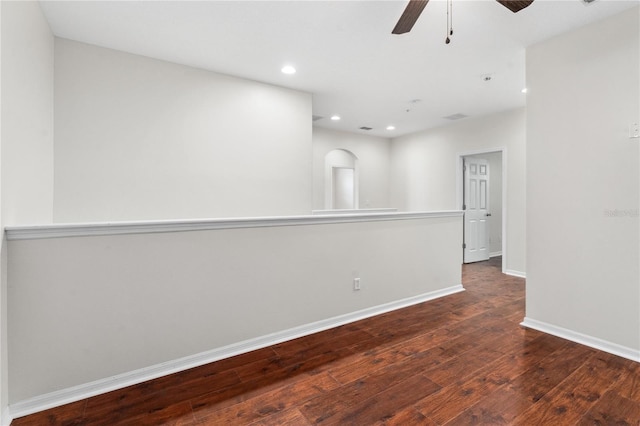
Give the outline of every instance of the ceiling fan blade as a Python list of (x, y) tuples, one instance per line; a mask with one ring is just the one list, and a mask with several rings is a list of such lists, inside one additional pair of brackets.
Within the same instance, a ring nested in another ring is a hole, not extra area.
[(410, 0), (403, 13), (393, 30), (391, 34), (401, 34), (409, 32), (412, 28), (417, 20), (424, 9), (429, 0)]
[(533, 0), (497, 0), (498, 2), (513, 12), (516, 13), (521, 10), (527, 7), (533, 3)]

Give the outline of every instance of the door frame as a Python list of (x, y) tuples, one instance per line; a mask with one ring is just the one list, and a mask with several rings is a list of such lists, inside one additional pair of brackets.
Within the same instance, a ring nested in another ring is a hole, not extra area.
[(502, 271), (504, 274), (507, 269), (507, 230), (506, 226), (507, 220), (507, 199), (506, 195), (507, 183), (507, 146), (491, 148), (468, 151), (458, 153), (456, 157), (456, 205), (461, 211), (464, 203), (463, 193), (464, 189), (463, 161), (464, 157), (501, 152), (501, 162), (502, 192), (501, 196), (502, 202), (502, 221), (501, 225), (502, 229), (502, 242), (501, 246), (502, 256)]

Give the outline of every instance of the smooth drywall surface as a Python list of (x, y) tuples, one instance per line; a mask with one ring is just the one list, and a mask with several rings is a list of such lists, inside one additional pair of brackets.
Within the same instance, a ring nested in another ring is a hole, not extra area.
[(0, 408), (0, 421), (2, 425), (8, 425), (10, 422), (10, 413), (8, 407), (9, 403), (8, 376), (8, 308), (7, 299), (8, 301), (7, 271), (7, 241), (3, 234), (0, 252), (0, 279), (2, 283), (0, 297), (0, 310), (2, 317), (0, 325), (1, 338), (0, 347), (0, 399), (1, 403)]
[[(9, 241), (9, 373), (11, 403), (195, 354), (309, 323), (460, 285), (462, 217), (456, 216), (369, 222), (290, 226), (129, 235), (93, 236)], [(354, 277), (361, 277), (361, 290), (353, 291)]]
[(459, 155), (505, 148), (503, 155), (506, 172), (506, 180), (503, 184), (506, 192), (506, 236), (506, 248), (504, 269), (510, 272), (523, 275), (526, 271), (525, 238), (526, 219), (525, 138), (526, 123), (525, 110), (521, 108), (477, 119), (468, 119), (452, 125), (401, 137), (393, 140), (391, 147), (391, 205), (405, 211), (424, 211), (461, 209), (457, 204), (458, 182), (462, 183), (462, 178), (455, 175), (460, 171), (457, 164)]
[(527, 85), (529, 89), (527, 113), (527, 221), (527, 318), (636, 350), (640, 349), (639, 209), (639, 139), (629, 139), (628, 126), (640, 118), (639, 9), (634, 9), (605, 20), (527, 48)]
[[(53, 94), (54, 38), (43, 16), (38, 2), (32, 1), (13, 2), (1, 1), (0, 6), (0, 167), (1, 174), (0, 201), (0, 229), (7, 225), (16, 225), (30, 223), (52, 223), (53, 186)], [(7, 310), (7, 268), (6, 263), (7, 249), (4, 234), (0, 246), (0, 423), (9, 424), (8, 395)]]
[(313, 127), (313, 207), (315, 211), (328, 208), (326, 204), (327, 180), (331, 182), (325, 166), (325, 158), (331, 151), (339, 149), (348, 151), (357, 157), (359, 205), (360, 208), (378, 208), (391, 207), (389, 203), (389, 179), (390, 139), (337, 131), (323, 128)]
[[(8, 365), (7, 360), (8, 356), (7, 345), (7, 320), (6, 297), (4, 293), (7, 287), (6, 272), (6, 263), (2, 262), (1, 260), (6, 257), (6, 251), (3, 243), (0, 248), (0, 424), (5, 425), (11, 422), (8, 406)], [(1, 82), (2, 70), (2, 56), (1, 52), (2, 30), (2, 2), (0, 2), (0, 228), (4, 230), (2, 212), (2, 187), (1, 183), (2, 159), (2, 121), (1, 117), (2, 105), (2, 86)], [(4, 231), (3, 233), (3, 242), (4, 242)]]
[(4, 226), (34, 223), (51, 223), (53, 199), (53, 139), (54, 135), (53, 106), (54, 38), (37, 1), (2, 1), (2, 38), (1, 42), (2, 68), (1, 82), (2, 88), (1, 134), (2, 150), (2, 218)]
[[(7, 360), (8, 356), (7, 345), (7, 320), (6, 297), (4, 293), (7, 287), (6, 272), (6, 263), (2, 262), (2, 258), (6, 258), (6, 252), (4, 244), (4, 231), (3, 234), (3, 244), (0, 245), (0, 424), (5, 425), (11, 422), (8, 406), (8, 365)], [(4, 230), (2, 210), (2, 187), (1, 183), (2, 161), (2, 121), (1, 117), (2, 105), (2, 51), (1, 47), (2, 37), (2, 2), (0, 2), (0, 228)]]
[(62, 39), (55, 39), (55, 191), (54, 222), (80, 222), (308, 214), (311, 210), (311, 95), (305, 93)]

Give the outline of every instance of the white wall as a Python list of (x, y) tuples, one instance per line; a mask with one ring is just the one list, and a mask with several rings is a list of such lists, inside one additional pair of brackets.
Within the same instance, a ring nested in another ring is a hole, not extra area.
[(311, 210), (311, 95), (304, 93), (57, 38), (55, 54), (55, 188), (54, 222), (73, 222), (305, 214)]
[(570, 333), (577, 333), (635, 351), (640, 360), (640, 316), (639, 231), (638, 216), (640, 188), (639, 181), (639, 139), (628, 139), (628, 124), (640, 120), (640, 47), (639, 43), (640, 9), (636, 9), (533, 46), (527, 50), (527, 85), (529, 89), (527, 115), (527, 201), (527, 319), (537, 321), (546, 327), (559, 327)]
[[(3, 226), (37, 222), (45, 224), (52, 222), (53, 176), (53, 58), (54, 46), (53, 36), (37, 2), (25, 1), (19, 2), (1, 1), (0, 6), (0, 89), (0, 230)], [(9, 423), (8, 400), (7, 308), (7, 250), (4, 232), (0, 249), (0, 423), (4, 425)]]
[[(124, 235), (67, 237), (9, 241), (10, 363), (10, 403), (121, 374), (266, 336), (263, 345), (268, 346), (270, 334), (343, 315), (352, 316), (362, 310), (415, 297), (428, 296), (453, 287), (461, 288), (461, 259), (462, 217), (458, 216), (410, 218), (377, 222), (340, 223)], [(353, 291), (353, 277), (361, 277), (361, 291)]]
[(3, 61), (2, 56), (2, 34), (3, 30), (2, 19), (2, 12), (3, 6), (0, 1), (0, 229), (2, 229), (2, 241), (0, 244), (0, 425), (10, 424), (11, 420), (8, 407), (8, 364), (7, 333), (7, 299), (6, 295), (7, 285), (7, 271), (5, 259), (7, 258), (7, 252), (5, 242), (2, 208), (2, 180), (1, 176), (2, 170), (2, 121), (1, 117), (2, 105), (2, 65)]
[(391, 148), (391, 205), (405, 211), (419, 211), (460, 209), (456, 201), (458, 188), (457, 163), (458, 155), (504, 147), (506, 178), (505, 186), (507, 203), (506, 214), (506, 251), (503, 255), (506, 263), (503, 267), (507, 272), (522, 275), (526, 273), (525, 250), (526, 205), (525, 166), (526, 161), (525, 148), (525, 139), (526, 122), (524, 109), (517, 109), (481, 118), (469, 119), (447, 126), (401, 137), (393, 140)]
[(7, 253), (5, 242), (2, 209), (2, 180), (1, 176), (2, 170), (2, 121), (1, 117), (2, 105), (2, 51), (1, 47), (2, 41), (2, 12), (3, 6), (0, 1), (0, 229), (3, 230), (2, 243), (0, 243), (0, 425), (10, 424), (11, 420), (8, 407), (8, 364), (7, 333), (7, 299), (6, 295), (7, 285), (7, 270), (5, 261)]
[(2, 128), (2, 218), (5, 225), (36, 223), (52, 223), (53, 188), (53, 88), (54, 38), (37, 2), (31, 1), (3, 2), (2, 27), (2, 110), (1, 114)]
[(313, 127), (313, 210), (325, 209), (326, 181), (325, 158), (328, 153), (336, 149), (348, 150), (358, 158), (359, 190), (359, 208), (375, 208), (394, 207), (389, 205), (389, 179), (390, 143), (389, 139), (332, 130), (318, 127)]

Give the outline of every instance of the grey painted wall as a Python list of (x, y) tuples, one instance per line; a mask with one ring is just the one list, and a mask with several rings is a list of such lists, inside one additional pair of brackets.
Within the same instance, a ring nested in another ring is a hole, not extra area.
[(311, 211), (311, 95), (300, 92), (62, 39), (56, 39), (55, 70), (55, 185), (54, 218), (55, 222), (81, 222), (306, 214)]
[(636, 8), (606, 20), (533, 46), (527, 50), (527, 83), (529, 90), (527, 112), (527, 266), (527, 318), (589, 336), (636, 351), (640, 350), (640, 316), (639, 231), (638, 210), (640, 205), (639, 164), (639, 142), (628, 137), (628, 125), (640, 118), (640, 9)]

